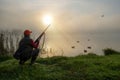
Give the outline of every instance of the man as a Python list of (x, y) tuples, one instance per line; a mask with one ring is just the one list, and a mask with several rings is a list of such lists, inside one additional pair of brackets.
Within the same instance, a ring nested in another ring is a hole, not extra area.
[[(24, 33), (24, 38), (20, 40), (22, 41), (19, 42), (19, 47), (17, 51), (15, 52), (14, 57), (15, 58), (19, 60), (20, 60), (19, 63), (21, 65), (25, 63), (25, 61), (29, 60), (31, 57), (31, 61), (30, 65), (32, 65), (35, 61), (38, 55), (39, 51), (38, 47), (39, 43), (39, 41), (34, 42), (30, 37), (30, 34), (33, 32), (29, 30), (25, 30)], [(42, 33), (41, 36), (42, 38), (42, 35), (45, 33)]]

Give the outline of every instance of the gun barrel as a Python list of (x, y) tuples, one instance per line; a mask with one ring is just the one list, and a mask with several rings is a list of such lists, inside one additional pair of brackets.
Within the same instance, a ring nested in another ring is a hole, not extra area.
[(40, 35), (35, 41), (36, 42), (40, 40), (44, 32), (49, 28), (50, 24), (47, 26), (47, 27)]
[(48, 27), (41, 33), (43, 33), (48, 29), (50, 25), (48, 25)]

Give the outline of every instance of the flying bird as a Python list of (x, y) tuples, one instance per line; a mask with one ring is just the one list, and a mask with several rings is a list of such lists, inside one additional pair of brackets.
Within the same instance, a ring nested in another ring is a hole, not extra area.
[(104, 16), (105, 15), (101, 15), (102, 19)]
[(74, 46), (70, 47), (74, 49), (76, 47)]
[(77, 41), (78, 44), (80, 41)]
[(92, 47), (90, 46), (86, 47), (89, 49), (92, 49)]
[(87, 53), (87, 50), (84, 50), (84, 53)]

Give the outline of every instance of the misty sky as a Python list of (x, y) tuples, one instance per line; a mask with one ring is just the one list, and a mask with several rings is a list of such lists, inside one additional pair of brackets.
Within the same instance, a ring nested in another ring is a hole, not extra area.
[[(105, 44), (106, 42), (106, 46), (104, 46), (105, 47), (109, 47), (116, 48), (120, 50), (118, 47), (120, 47), (119, 45), (120, 37), (120, 0), (0, 0), (0, 28), (3, 29), (37, 29), (43, 29), (39, 27), (42, 25), (43, 25), (41, 19), (42, 16), (46, 14), (51, 14), (53, 17), (53, 22), (52, 26), (56, 27), (59, 30), (63, 32), (60, 32), (64, 35), (65, 34), (67, 35), (68, 39), (73, 38), (76, 40), (79, 39), (83, 40), (88, 38), (88, 37), (93, 39), (94, 45), (100, 45), (102, 48), (104, 43)], [(100, 42), (101, 42), (101, 44), (97, 44)]]

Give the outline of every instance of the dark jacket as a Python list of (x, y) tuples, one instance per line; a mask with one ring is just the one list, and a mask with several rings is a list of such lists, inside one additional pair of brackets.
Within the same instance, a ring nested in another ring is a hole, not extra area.
[(22, 40), (21, 38), (21, 41), (20, 41), (18, 50), (14, 53), (17, 55), (13, 56), (17, 59), (24, 59), (24, 60), (29, 58), (30, 56), (31, 58), (31, 54), (33, 50), (33, 48), (37, 48), (39, 44), (39, 41), (38, 43), (34, 43), (34, 42), (29, 36), (25, 36)]

